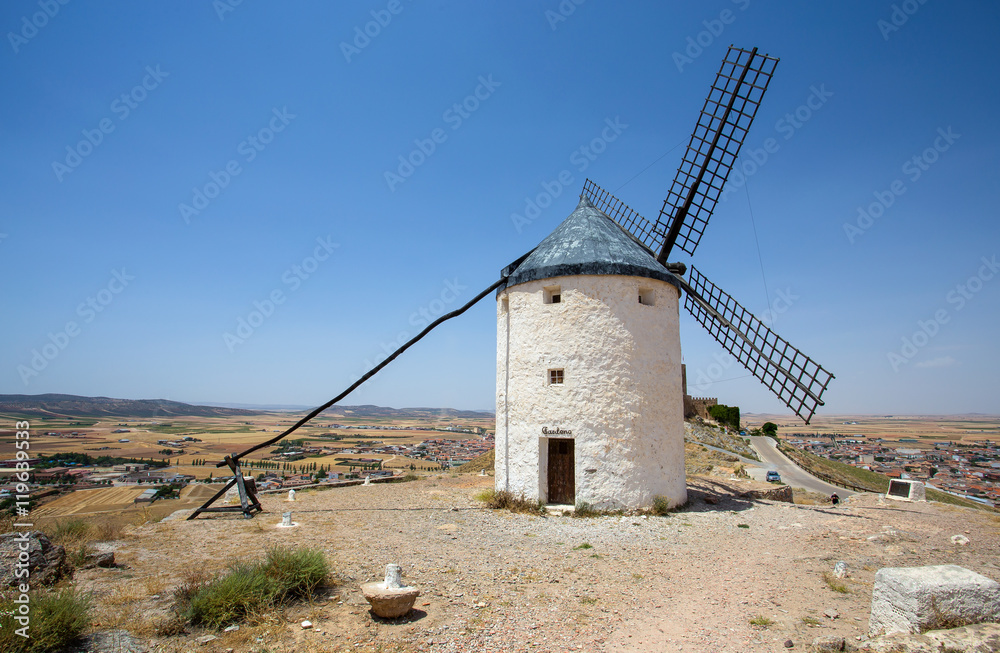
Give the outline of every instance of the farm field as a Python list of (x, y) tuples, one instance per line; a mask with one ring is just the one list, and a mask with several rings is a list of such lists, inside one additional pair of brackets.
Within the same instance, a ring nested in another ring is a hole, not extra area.
[(32, 514), (36, 517), (43, 517), (47, 516), (58, 517), (84, 513), (93, 513), (119, 511), (133, 506), (133, 500), (148, 488), (136, 486), (117, 487), (79, 490), (59, 497), (35, 509)]
[(889, 441), (907, 440), (906, 445), (915, 448), (933, 448), (933, 443), (947, 441), (957, 443), (970, 444), (975, 441), (1000, 441), (1000, 416), (980, 415), (951, 415), (927, 416), (887, 415), (883, 416), (861, 415), (815, 415), (809, 425), (785, 415), (763, 414), (743, 414), (743, 422), (749, 428), (758, 427), (768, 420), (779, 426), (779, 436), (785, 437), (795, 433), (818, 434), (864, 435), (868, 438), (882, 438)]
[[(171, 470), (201, 479), (223, 475), (229, 471), (215, 467), (226, 455), (238, 452), (274, 437), (294, 424), (302, 414), (282, 413), (263, 413), (253, 416), (205, 417), (175, 417), (160, 421), (138, 418), (87, 419), (58, 417), (30, 418), (30, 450), (32, 457), (71, 452), (91, 455), (169, 461)], [(413, 445), (428, 439), (461, 440), (482, 436), (443, 429), (494, 429), (493, 415), (479, 412), (470, 417), (438, 416), (432, 411), (420, 408), (413, 417), (386, 417), (349, 409), (337, 409), (337, 413), (325, 413), (290, 436), (290, 440), (304, 440), (303, 446), (327, 446), (339, 449), (370, 445)], [(345, 472), (360, 458), (383, 461), (384, 468), (429, 467), (435, 463), (390, 454), (365, 453), (355, 454), (312, 455), (288, 465), (314, 465)], [(12, 458), (15, 451), (12, 424), (23, 416), (0, 414), (0, 460)], [(276, 445), (247, 456), (245, 464), (259, 467), (257, 463), (272, 459)], [(180, 446), (161, 444), (163, 440), (178, 442), (186, 437), (193, 438)], [(45, 434), (59, 431), (59, 436)], [(194, 461), (206, 461), (195, 466)]]
[(221, 488), (222, 484), (192, 484), (182, 489), (178, 499), (160, 499), (153, 503), (134, 504), (132, 500), (148, 487), (117, 487), (80, 490), (59, 497), (32, 510), (31, 517), (36, 526), (43, 529), (74, 519), (84, 519), (90, 524), (109, 523), (119, 525), (132, 522), (139, 524), (149, 521), (157, 521), (179, 510), (196, 508)]

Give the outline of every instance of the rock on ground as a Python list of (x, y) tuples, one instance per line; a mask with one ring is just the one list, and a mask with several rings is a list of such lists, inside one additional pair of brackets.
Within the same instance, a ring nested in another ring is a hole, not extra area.
[(72, 577), (73, 569), (66, 559), (66, 553), (63, 546), (53, 544), (45, 534), (39, 531), (31, 531), (25, 539), (21, 533), (13, 532), (0, 535), (0, 587), (14, 586), (24, 581), (25, 577), (18, 575), (19, 556), (26, 545), (29, 558), (27, 564), (28, 574), (27, 579), (32, 586), (50, 585), (66, 577)]
[(859, 648), (851, 647), (845, 650), (878, 653), (1000, 653), (1000, 624), (992, 623), (984, 623), (947, 630), (929, 631), (921, 635), (908, 635), (898, 634), (877, 639), (867, 643)]

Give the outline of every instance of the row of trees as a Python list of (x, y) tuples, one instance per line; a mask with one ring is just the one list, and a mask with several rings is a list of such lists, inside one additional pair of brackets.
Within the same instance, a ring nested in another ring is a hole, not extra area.
[[(303, 473), (317, 470), (317, 463), (302, 465), (291, 465), (287, 462), (278, 463), (278, 462), (263, 460), (249, 460), (243, 459), (242, 466), (247, 469), (285, 471)], [(190, 464), (193, 466), (215, 465), (217, 461), (205, 459), (193, 459)]]
[[(709, 415), (721, 425), (728, 426), (737, 431), (741, 431), (741, 425), (740, 408), (737, 406), (729, 406), (722, 404), (718, 404), (708, 408)], [(766, 422), (759, 428), (751, 430), (750, 435), (755, 436), (762, 436), (777, 437), (778, 426), (772, 422)]]
[(737, 431), (741, 430), (740, 421), (740, 408), (737, 406), (729, 406), (722, 404), (717, 404), (708, 408), (709, 415), (720, 424), (732, 428)]
[(170, 464), (169, 460), (155, 459), (151, 457), (150, 459), (129, 457), (119, 457), (103, 455), (94, 457), (85, 453), (66, 452), (42, 456), (41, 461), (36, 465), (36, 469), (42, 469), (54, 467), (75, 465), (84, 466), (93, 466), (106, 467), (128, 463), (139, 464), (147, 464), (151, 467), (165, 467)]

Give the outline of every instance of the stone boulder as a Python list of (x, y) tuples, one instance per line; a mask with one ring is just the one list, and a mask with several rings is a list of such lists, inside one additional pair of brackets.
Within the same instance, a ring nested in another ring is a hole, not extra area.
[(64, 546), (52, 544), (46, 535), (38, 530), (27, 533), (13, 532), (0, 534), (0, 587), (15, 586), (26, 579), (18, 576), (18, 570), (25, 567), (28, 569), (27, 581), (33, 586), (53, 584), (65, 577), (73, 577), (73, 568), (66, 559)]
[(740, 493), (740, 497), (751, 499), (760, 499), (783, 502), (792, 503), (793, 499), (791, 486), (786, 485), (765, 490), (751, 490)]
[(973, 571), (954, 565), (941, 565), (909, 568), (883, 568), (876, 573), (872, 597), (869, 631), (873, 635), (904, 633), (908, 634), (979, 623), (1000, 621), (1000, 584)]
[(104, 568), (112, 568), (116, 566), (114, 552), (112, 551), (105, 552), (98, 552), (88, 554), (81, 568), (85, 569), (89, 569), (97, 567)]
[[(982, 623), (953, 629), (931, 631), (921, 634), (897, 634), (880, 638), (854, 646), (850, 644), (842, 650), (877, 653), (950, 653), (954, 652), (977, 653), (1000, 653), (1000, 624), (992, 623)], [(832, 649), (816, 649), (817, 651)]]

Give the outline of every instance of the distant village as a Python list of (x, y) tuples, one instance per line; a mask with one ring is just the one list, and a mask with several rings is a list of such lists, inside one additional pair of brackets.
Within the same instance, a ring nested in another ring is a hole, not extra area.
[[(256, 476), (258, 490), (280, 490), (314, 484), (331, 484), (370, 476), (377, 478), (418, 469), (448, 469), (459, 466), (493, 449), (494, 435), (479, 427), (403, 427), (329, 424), (328, 428), (359, 430), (376, 430), (441, 431), (474, 435), (474, 438), (458, 439), (433, 438), (414, 444), (387, 444), (383, 441), (355, 442), (356, 437), (331, 432), (307, 438), (280, 442), (266, 460), (244, 460), (244, 474)], [(51, 457), (31, 459), (25, 462), (35, 468), (30, 485), (33, 498), (54, 492), (57, 485), (71, 490), (113, 486), (145, 485), (174, 489), (196, 481), (196, 477), (170, 469), (169, 456), (183, 453), (203, 440), (190, 436), (158, 439), (156, 443), (164, 448), (157, 452), (167, 457), (165, 461), (148, 463), (140, 461), (109, 465), (82, 464), (71, 460), (72, 454), (65, 455), (66, 461), (51, 465)], [(335, 457), (340, 471), (335, 471), (328, 465), (318, 466), (308, 458), (323, 456)], [(86, 437), (86, 431), (63, 432), (49, 431), (44, 435), (71, 439)], [(11, 497), (15, 490), (13, 484), (0, 484), (0, 500)], [(136, 502), (152, 501), (158, 496), (155, 488), (140, 495)], [(0, 461), (0, 468), (15, 466), (15, 461)], [(118, 428), (112, 432), (121, 435), (132, 432), (127, 428)], [(333, 443), (349, 437), (353, 443), (341, 445)], [(318, 445), (317, 440), (332, 440)], [(102, 451), (108, 447), (99, 447), (94, 451)], [(118, 442), (129, 442), (126, 437)]]
[(967, 445), (946, 441), (935, 442), (933, 450), (905, 446), (921, 442), (915, 439), (904, 439), (888, 442), (880, 438), (861, 435), (793, 433), (782, 437), (789, 444), (823, 457), (886, 475), (892, 478), (921, 480), (938, 489), (974, 499), (1000, 507), (1000, 444), (988, 441), (979, 441)]
[[(379, 431), (407, 430), (442, 431), (472, 435), (465, 439), (432, 438), (413, 444), (388, 444), (381, 440), (358, 441), (356, 435), (339, 434), (332, 431), (302, 439), (280, 442), (264, 461), (244, 461), (245, 473), (256, 476), (260, 490), (279, 490), (313, 484), (330, 484), (352, 479), (389, 476), (411, 470), (448, 469), (461, 465), (493, 449), (494, 435), (479, 427), (438, 426), (430, 427), (329, 424), (328, 429)], [(896, 478), (921, 480), (936, 488), (1000, 507), (1000, 442), (980, 441), (966, 445), (947, 441), (934, 442), (933, 449), (918, 448), (919, 440), (886, 441), (881, 438), (862, 435), (791, 433), (782, 436), (789, 444), (823, 457)], [(33, 474), (32, 485), (35, 489), (70, 484), (73, 489), (107, 486), (148, 485), (152, 487), (182, 487), (195, 480), (195, 476), (170, 469), (169, 456), (183, 453), (203, 441), (191, 436), (157, 439), (166, 462), (131, 462), (100, 466), (68, 462), (48, 467), (41, 458), (28, 461), (32, 466), (41, 465)], [(44, 435), (67, 438), (83, 438), (84, 431), (50, 432)], [(331, 457), (337, 460), (336, 469), (310, 461), (314, 457)], [(11, 496), (14, 488), (0, 484), (0, 499)], [(113, 432), (123, 436), (131, 431), (127, 428), (119, 428)], [(14, 461), (0, 461), (0, 467), (14, 467)]]

